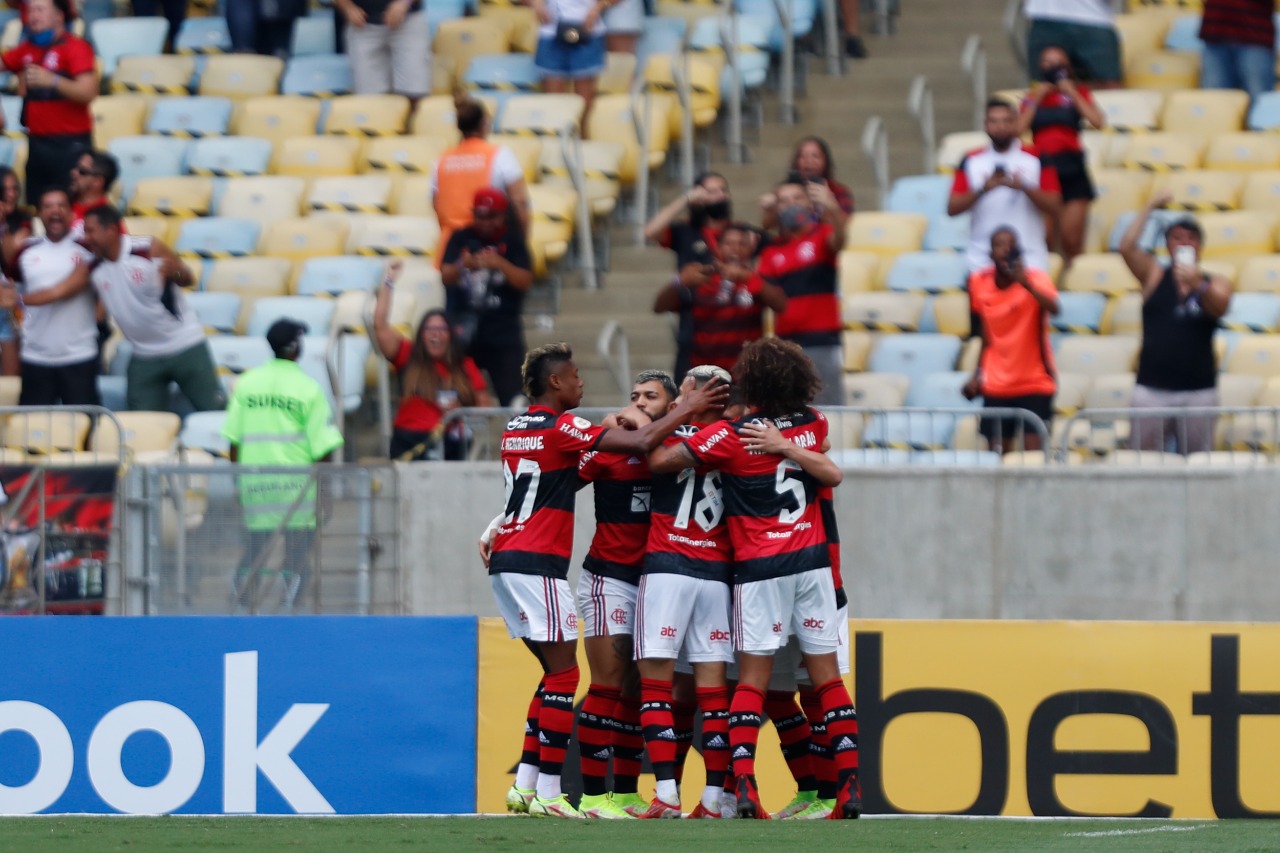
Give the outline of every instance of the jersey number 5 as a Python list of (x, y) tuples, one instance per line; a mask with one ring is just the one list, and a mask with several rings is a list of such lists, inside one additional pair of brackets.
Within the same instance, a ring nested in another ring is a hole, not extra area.
[[(712, 471), (702, 475), (695, 474), (695, 468), (686, 468), (677, 476), (677, 483), (685, 483), (674, 525), (677, 529), (688, 529), (691, 514), (700, 527), (708, 533), (721, 523), (724, 507), (718, 471)], [(693, 497), (700, 483), (702, 498), (694, 506)]]
[(775, 483), (775, 491), (785, 501), (786, 495), (790, 494), (796, 506), (795, 510), (785, 507), (781, 509), (778, 517), (779, 523), (788, 525), (796, 523), (803, 515), (807, 507), (807, 498), (804, 485), (800, 480), (788, 476), (788, 472), (801, 470), (797, 463), (785, 459), (777, 465)]
[(514, 468), (503, 467), (505, 486), (505, 514), (503, 518), (503, 526), (514, 523), (523, 523), (529, 519), (533, 513), (541, 474), (540, 466), (533, 459), (520, 459)]

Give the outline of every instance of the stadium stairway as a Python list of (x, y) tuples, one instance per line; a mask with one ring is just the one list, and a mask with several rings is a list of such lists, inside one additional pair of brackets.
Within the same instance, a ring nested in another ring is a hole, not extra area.
[[(918, 127), (905, 108), (908, 89), (915, 75), (926, 74), (933, 88), (938, 137), (950, 132), (972, 129), (972, 102), (969, 79), (961, 69), (960, 56), (967, 37), (980, 34), (987, 54), (989, 90), (994, 91), (1024, 84), (1001, 23), (1005, 0), (904, 0), (894, 36), (874, 36), (872, 16), (864, 13), (863, 28), (871, 57), (848, 65), (845, 77), (828, 77), (821, 57), (796, 53), (809, 63), (808, 93), (797, 97), (799, 124), (781, 124), (776, 96), (766, 97), (766, 123), (757, 142), (747, 130), (751, 161), (743, 165), (728, 164), (723, 144), (712, 147), (712, 167), (729, 177), (738, 219), (759, 221), (757, 199), (784, 175), (794, 142), (809, 133), (824, 137), (832, 146), (837, 178), (853, 188), (860, 209), (878, 209), (870, 167), (859, 145), (867, 118), (877, 114), (884, 120), (890, 144), (890, 171), (893, 178), (920, 173), (922, 149)], [(549, 329), (547, 319), (531, 312), (525, 321), (529, 346), (562, 339), (573, 343), (586, 385), (586, 405), (612, 405), (623, 397), (596, 351), (596, 339), (605, 322), (618, 319), (628, 337), (633, 371), (655, 366), (669, 370), (675, 359), (670, 320), (650, 312), (654, 294), (669, 280), (673, 267), (672, 255), (658, 248), (634, 246), (632, 226), (614, 226), (612, 267), (598, 292), (583, 291), (572, 276), (566, 283), (559, 315)], [(682, 190), (675, 183), (659, 184), (660, 201), (664, 204)]]

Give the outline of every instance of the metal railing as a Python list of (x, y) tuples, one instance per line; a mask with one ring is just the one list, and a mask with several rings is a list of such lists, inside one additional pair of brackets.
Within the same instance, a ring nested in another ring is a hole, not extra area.
[[(577, 221), (577, 264), (584, 289), (595, 290), (599, 288), (599, 283), (592, 227), (593, 221), (582, 149), (580, 132), (576, 124), (569, 123), (563, 127), (558, 135), (564, 161), (568, 169), (570, 180), (577, 193), (576, 215)], [(554, 309), (558, 310), (559, 297), (554, 296)]]
[(1026, 30), (1026, 20), (1023, 14), (1023, 0), (1008, 0), (1002, 18), (1003, 27), (1009, 40), (1010, 47), (1015, 59), (1024, 72), (1028, 70)]
[(390, 367), (382, 352), (374, 326), (373, 315), (376, 302), (376, 294), (371, 292), (366, 298), (362, 313), (365, 331), (370, 341), (375, 358), (376, 398), (379, 450), (381, 455), (388, 456), (393, 433), (392, 395), (390, 379)]
[(602, 329), (597, 340), (597, 351), (619, 390), (625, 397), (631, 389), (632, 377), (629, 343), (628, 337), (619, 322), (610, 320)]
[(638, 156), (633, 206), (634, 243), (639, 246), (645, 245), (644, 230), (650, 215), (650, 188), (651, 178), (649, 142), (653, 119), (653, 96), (645, 84), (643, 73), (637, 73), (632, 84), (630, 95), (631, 117), (637, 138)]
[(1079, 409), (1056, 430), (1055, 459), (1069, 462), (1073, 457), (1103, 461), (1139, 464), (1179, 464), (1194, 455), (1197, 463), (1258, 464), (1275, 458), (1280, 450), (1280, 407), (1218, 407), (1109, 408)]
[(937, 144), (935, 114), (932, 90), (926, 75), (919, 75), (912, 80), (907, 99), (908, 112), (916, 119), (920, 129), (923, 151), (922, 174), (930, 175), (935, 173), (937, 165)]
[(742, 112), (744, 91), (740, 64), (739, 15), (731, 5), (727, 12), (719, 17), (720, 41), (725, 50), (732, 90), (729, 97), (729, 117), (726, 130), (726, 148), (729, 162), (737, 164), (746, 162), (746, 148), (743, 142)]
[(962, 51), (961, 64), (962, 69), (970, 78), (973, 103), (973, 114), (974, 130), (983, 131), (985, 120), (985, 105), (988, 97), (987, 84), (987, 59), (981, 37), (977, 35), (971, 35), (966, 41)]
[(796, 68), (794, 25), (789, 4), (790, 0), (773, 0), (783, 30), (782, 53), (780, 59), (779, 84), (779, 104), (780, 120), (785, 124), (796, 124), (798, 117), (795, 106)]
[(881, 116), (871, 116), (864, 127), (861, 143), (862, 151), (869, 159), (877, 191), (879, 208), (883, 210), (887, 201), (891, 185), (887, 131)]
[(827, 71), (830, 76), (842, 76), (844, 72), (843, 54), (838, 23), (838, 13), (836, 0), (822, 0), (821, 5), (824, 33), (824, 49), (827, 67)]

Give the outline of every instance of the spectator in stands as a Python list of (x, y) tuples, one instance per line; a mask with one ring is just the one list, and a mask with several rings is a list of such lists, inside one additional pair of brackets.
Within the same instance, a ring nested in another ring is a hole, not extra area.
[(1082, 119), (1095, 129), (1102, 129), (1106, 118), (1096, 105), (1088, 88), (1075, 82), (1067, 53), (1061, 47), (1049, 46), (1042, 51), (1039, 60), (1040, 79), (1033, 83), (1022, 103), (1018, 129), (1020, 136), (1030, 131), (1042, 165), (1055, 171), (1061, 188), (1062, 204), (1060, 217), (1046, 219), (1049, 246), (1060, 242), (1061, 252), (1067, 265), (1082, 252), (1087, 225), (1090, 203), (1096, 194), (1089, 175), (1079, 131)]
[(104, 151), (91, 149), (83, 152), (70, 172), (70, 194), (72, 202), (72, 233), (78, 237), (83, 234), (85, 214), (92, 208), (111, 204), (108, 194), (120, 174), (118, 162), (114, 156)]
[(533, 283), (532, 262), (524, 235), (517, 226), (508, 222), (508, 198), (496, 188), (483, 188), (474, 195), (473, 223), (454, 232), (444, 252), (441, 274), (446, 291), (446, 310), (460, 349), (468, 354), (478, 367), (488, 373), (499, 405), (506, 406), (522, 391), (521, 369), (526, 350), (521, 315), (525, 295)]
[(26, 187), (29, 201), (41, 199), (46, 188), (64, 185), (81, 151), (92, 147), (92, 116), (89, 106), (100, 90), (94, 53), (88, 42), (70, 33), (66, 26), (75, 17), (70, 0), (30, 0), (28, 7), (28, 25), (21, 43), (0, 57), (5, 68), (17, 77), (19, 94), (24, 98), (23, 112), (28, 138)]
[[(702, 268), (719, 259), (719, 237), (732, 220), (732, 201), (727, 179), (718, 173), (706, 172), (699, 176), (691, 188), (659, 211), (644, 227), (645, 238), (675, 252), (677, 269), (684, 277), (687, 267), (696, 267), (688, 271), (691, 277), (685, 281), (687, 287), (703, 284), (701, 279), (693, 280), (692, 276), (700, 274)], [(676, 218), (687, 209), (689, 214), (687, 222), (675, 222)]]
[(860, 0), (840, 0), (841, 21), (845, 42), (845, 55), (851, 58), (858, 59), (867, 58), (868, 52), (861, 37), (860, 22)]
[(256, 53), (287, 58), (290, 50), (294, 21), (307, 14), (307, 0), (226, 0), (226, 15), (233, 51), (241, 53)]
[(602, 17), (616, 0), (530, 0), (540, 22), (539, 39), (534, 59), (536, 66), (544, 73), (543, 88), (547, 93), (566, 93), (572, 84), (573, 91), (584, 99), (585, 105), (582, 127), (586, 129), (586, 120), (595, 93), (596, 79), (604, 69), (606, 57), (605, 28)]
[[(1172, 264), (1166, 268), (1139, 241), (1152, 211), (1167, 204), (1173, 197), (1165, 192), (1152, 197), (1123, 236), (1120, 251), (1128, 267), (1141, 284), (1143, 335), (1132, 402), (1133, 409), (1207, 407), (1218, 405), (1216, 385), (1217, 369), (1213, 340), (1220, 319), (1228, 311), (1233, 289), (1227, 278), (1206, 272), (1199, 266), (1203, 235), (1198, 223), (1190, 216), (1170, 224), (1164, 234)], [(1202, 416), (1164, 417), (1140, 417), (1133, 417), (1133, 443), (1139, 450), (1164, 450), (1170, 437), (1179, 453), (1188, 454), (1213, 450), (1215, 418)]]
[(1024, 12), (1029, 22), (1027, 38), (1028, 68), (1038, 69), (1037, 61), (1046, 47), (1058, 44), (1066, 48), (1072, 65), (1095, 89), (1120, 87), (1123, 81), (1119, 38), (1114, 25), (1113, 0), (1025, 0)]
[(463, 406), (491, 406), (492, 402), (479, 369), (471, 359), (463, 356), (445, 312), (439, 309), (430, 310), (422, 319), (413, 340), (408, 339), (388, 322), (395, 278), (400, 270), (398, 264), (393, 264), (377, 298), (374, 317), (375, 335), (382, 353), (398, 372), (401, 385), (401, 401), (394, 422), (390, 453), (392, 460), (410, 461), (430, 458), (465, 459), (469, 443), (463, 422), (457, 422), (447, 431), (444, 420), (449, 412)]
[(133, 14), (137, 16), (152, 16), (163, 15), (167, 20), (169, 24), (168, 40), (172, 45), (186, 16), (187, 6), (187, 0), (132, 0)]
[[(4, 257), (16, 257), (18, 247), (30, 234), (30, 217), (20, 210), (21, 184), (15, 172), (7, 166), (0, 166), (0, 243), (8, 244), (2, 253)], [(18, 325), (13, 308), (0, 309), (0, 376), (20, 376), (19, 345), (17, 331)], [(12, 282), (0, 274), (0, 287), (13, 288)], [(16, 291), (12, 299), (16, 304)]]
[[(845, 185), (834, 180), (830, 147), (821, 137), (811, 136), (801, 140), (795, 148), (789, 173), (805, 183), (815, 183), (824, 185), (830, 190), (842, 212), (848, 217), (854, 213), (854, 198), (851, 190)], [(767, 231), (773, 229), (776, 224), (777, 198), (772, 194), (766, 194), (762, 199), (763, 218), (762, 225)]]
[(1246, 90), (1252, 100), (1275, 89), (1275, 4), (1270, 0), (1204, 0), (1199, 38), (1204, 42), (1201, 71), (1201, 89), (1233, 88)]
[(483, 105), (477, 101), (463, 97), (456, 102), (456, 121), (462, 139), (458, 145), (446, 151), (434, 165), (431, 178), (432, 200), (441, 232), (435, 255), (438, 268), (453, 231), (471, 224), (476, 191), (488, 187), (500, 188), (508, 197), (512, 211), (522, 233), (529, 234), (529, 196), (522, 167), (511, 149), (488, 141), (489, 120)]
[(676, 375), (684, 376), (692, 365), (711, 364), (732, 372), (743, 346), (763, 336), (763, 311), (766, 307), (779, 313), (787, 308), (787, 296), (779, 286), (765, 282), (756, 272), (753, 254), (757, 236), (750, 227), (742, 224), (730, 224), (718, 235), (721, 257), (701, 271), (700, 283), (687, 285), (679, 275), (657, 295), (654, 305), (655, 313), (670, 312), (678, 314)]
[[(1056, 375), (1049, 339), (1049, 317), (1061, 311), (1057, 291), (1046, 272), (1026, 266), (1014, 229), (1002, 225), (993, 232), (990, 242), (990, 265), (971, 274), (968, 286), (974, 334), (980, 335), (982, 346), (977, 369), (962, 391), (968, 400), (982, 395), (986, 409), (1022, 409), (1033, 413), (1048, 427), (1052, 420)], [(1041, 435), (1018, 416), (983, 417), (980, 429), (993, 451), (1006, 453), (1017, 449), (1017, 437), (1022, 436), (1024, 450), (1042, 450)]]
[(422, 0), (335, 0), (334, 4), (344, 17), (347, 54), (350, 60), (356, 94), (382, 94), (390, 92), (403, 95), (414, 101), (430, 93), (431, 47), (426, 14)]
[(777, 240), (763, 250), (757, 268), (765, 281), (779, 286), (788, 298), (787, 308), (776, 317), (775, 330), (778, 337), (798, 343), (814, 363), (823, 386), (815, 401), (820, 405), (840, 405), (844, 402), (841, 340), (842, 322), (837, 286), (837, 257), (845, 242), (846, 217), (826, 184), (806, 183), (794, 176), (776, 189)]
[(967, 253), (969, 271), (973, 272), (989, 265), (991, 236), (1000, 225), (1011, 227), (1017, 235), (1026, 266), (1043, 271), (1048, 270), (1048, 252), (1045, 235), (1045, 217), (1057, 217), (1061, 208), (1061, 191), (1056, 171), (1050, 166), (1043, 166), (1035, 149), (1023, 146), (1018, 137), (1017, 117), (1012, 104), (994, 97), (986, 106), (985, 129), (991, 141), (991, 146), (968, 153), (957, 168), (948, 204), (948, 215), (956, 216), (967, 211), (971, 213), (970, 238)]

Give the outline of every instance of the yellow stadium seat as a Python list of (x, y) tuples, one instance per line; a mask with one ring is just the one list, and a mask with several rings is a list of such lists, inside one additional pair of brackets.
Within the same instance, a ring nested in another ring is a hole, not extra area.
[(1100, 169), (1108, 168), (1110, 164), (1110, 156), (1113, 140), (1117, 138), (1116, 134), (1097, 130), (1081, 130), (1080, 139), (1085, 153), (1086, 163), (1091, 173)]
[(883, 259), (895, 257), (905, 252), (921, 250), (929, 219), (924, 214), (883, 212), (860, 212), (849, 220), (846, 233), (847, 247), (856, 250), (873, 252)]
[(437, 29), (433, 44), (433, 55), (452, 61), (452, 69), (456, 79), (462, 79), (472, 58), (479, 55), (507, 53), (510, 45), (507, 28), (503, 23), (480, 16), (442, 21)]
[(386, 94), (382, 95), (354, 95), (335, 97), (329, 101), (329, 109), (324, 121), (324, 133), (363, 137), (391, 136), (401, 134), (405, 129), (410, 109), (409, 99), (401, 95)]
[(1169, 192), (1174, 198), (1167, 204), (1168, 209), (1204, 212), (1234, 210), (1238, 208), (1246, 175), (1240, 172), (1203, 170), (1184, 170), (1156, 175), (1152, 193)]
[(857, 331), (843, 331), (842, 336), (842, 348), (844, 356), (844, 371), (849, 372), (861, 372), (866, 370), (869, 359), (876, 337), (872, 333)]
[(416, 216), (371, 216), (363, 219), (350, 236), (348, 247), (353, 254), (390, 257), (419, 257), (433, 254), (439, 235), (438, 224), (434, 217)]
[(970, 304), (967, 292), (948, 292), (935, 295), (931, 301), (938, 332), (967, 339), (971, 333), (971, 317)]
[(218, 215), (250, 218), (259, 222), (263, 234), (274, 221), (284, 218), (293, 218), (300, 215), (302, 198), (306, 190), (306, 180), (296, 177), (265, 175), (228, 179), (218, 204)]
[[(1259, 399), (1265, 385), (1275, 385), (1259, 375), (1223, 373), (1218, 376), (1217, 386), (1220, 407), (1237, 408), (1259, 405)], [(1280, 388), (1270, 388), (1271, 399), (1275, 399), (1275, 394)]]
[(429, 174), (415, 174), (407, 176), (397, 176), (392, 188), (391, 212), (396, 215), (435, 217)]
[[(623, 146), (616, 143), (593, 140), (585, 140), (580, 143), (588, 201), (594, 216), (609, 216), (616, 208), (621, 189), (619, 178), (620, 167), (624, 152)], [(541, 146), (539, 165), (540, 179), (543, 183), (564, 185), (570, 185), (569, 171), (565, 161), (561, 141), (557, 139), (543, 139)]]
[(1090, 209), (1090, 217), (1103, 219), (1108, 229), (1121, 214), (1140, 209), (1145, 203), (1151, 192), (1152, 174), (1138, 170), (1114, 169), (1098, 169), (1092, 171), (1091, 176), (1097, 195)]
[(597, 79), (597, 91), (602, 94), (610, 94), (625, 95), (629, 94), (635, 76), (637, 65), (637, 60), (634, 54), (611, 51), (607, 53), (605, 69)]
[(360, 140), (353, 137), (311, 136), (286, 139), (276, 146), (274, 170), (277, 174), (311, 177), (352, 175), (356, 173), (356, 163), (361, 145)]
[(311, 210), (320, 210), (357, 213), (387, 213), (392, 192), (392, 178), (387, 175), (367, 174), (353, 177), (327, 177), (314, 179), (303, 205)]
[(404, 172), (429, 175), (433, 165), (450, 145), (441, 138), (396, 136), (371, 139), (365, 142), (359, 163), (360, 171), (364, 173), (377, 172)]
[(1085, 405), (1086, 396), (1092, 384), (1093, 377), (1085, 375), (1059, 371), (1057, 375), (1057, 386), (1054, 396), (1053, 405), (1055, 414), (1061, 417), (1070, 417)]
[(880, 256), (873, 252), (844, 249), (838, 255), (838, 286), (841, 293), (850, 293), (871, 291), (880, 288), (879, 270), (880, 266)]
[(539, 22), (533, 9), (527, 6), (517, 5), (503, 5), (492, 3), (480, 3), (478, 7), (481, 19), (499, 26), (503, 29), (512, 50), (523, 53), (535, 53), (539, 35)]
[(179, 416), (169, 412), (147, 411), (128, 411), (115, 413), (121, 428), (116, 429), (114, 423), (104, 417), (90, 440), (90, 449), (102, 453), (117, 453), (122, 446), (133, 452), (158, 451), (169, 451), (175, 448), (182, 422)]
[(1244, 210), (1256, 210), (1280, 213), (1280, 169), (1274, 170), (1263, 170), (1250, 172), (1242, 197), (1241, 205)]
[(1249, 95), (1243, 91), (1232, 89), (1193, 89), (1171, 92), (1167, 97), (1161, 119), (1161, 126), (1164, 131), (1208, 135), (1242, 130), (1249, 105)]
[(1102, 319), (1101, 327), (1103, 334), (1128, 335), (1140, 335), (1142, 331), (1142, 311), (1143, 301), (1141, 292), (1136, 290), (1111, 295)]
[(967, 154), (975, 150), (985, 148), (991, 143), (985, 132), (964, 132), (951, 133), (944, 136), (938, 148), (936, 159), (938, 172), (948, 174), (953, 173)]
[(106, 150), (110, 142), (117, 137), (140, 135), (144, 133), (145, 123), (151, 99), (140, 95), (130, 94), (103, 96), (95, 98), (90, 107), (94, 125), (94, 146), (101, 150)]
[(532, 214), (529, 244), (533, 257), (534, 274), (538, 276), (546, 275), (550, 267), (566, 255), (573, 238), (578, 200), (578, 194), (571, 187), (552, 185), (534, 185), (529, 188)]
[(232, 128), (236, 134), (270, 139), (276, 145), (289, 138), (316, 135), (321, 105), (320, 99), (295, 95), (252, 97), (238, 105), (232, 119)]
[(973, 336), (964, 342), (956, 367), (960, 371), (971, 373), (977, 369), (982, 349), (982, 339), (978, 336)]
[(910, 385), (910, 379), (907, 375), (892, 373), (853, 373), (843, 377), (846, 405), (860, 408), (889, 409), (902, 408)]
[(1202, 214), (1197, 218), (1205, 236), (1200, 256), (1207, 260), (1221, 260), (1242, 262), (1250, 255), (1272, 253), (1275, 247), (1274, 234), (1277, 218), (1276, 214), (1263, 211), (1233, 211)]
[(1168, 90), (1192, 89), (1198, 86), (1200, 71), (1200, 59), (1198, 55), (1184, 52), (1158, 50), (1125, 56), (1125, 83), (1128, 88), (1138, 88)]
[(136, 236), (150, 237), (172, 245), (173, 239), (177, 234), (179, 220), (165, 217), (141, 217), (129, 216), (124, 218), (124, 224), (129, 234)]
[(419, 100), (410, 120), (410, 133), (415, 136), (425, 136), (442, 139), (449, 146), (456, 144), (461, 139), (457, 127), (455, 100), (451, 95), (435, 95)]
[(454, 72), (455, 60), (450, 56), (442, 56), (433, 54), (431, 58), (431, 96), (446, 96), (452, 99), (458, 82)]
[(1128, 139), (1124, 157), (1125, 168), (1153, 171), (1164, 171), (1199, 168), (1207, 145), (1205, 139), (1197, 135), (1157, 132), (1144, 134), (1133, 134)]
[(1105, 130), (1124, 132), (1131, 131), (1154, 130), (1160, 127), (1160, 117), (1165, 103), (1165, 92), (1146, 89), (1116, 89), (1093, 92), (1093, 98), (1106, 119)]
[[(613, 142), (622, 146), (623, 154), (619, 167), (619, 177), (624, 187), (634, 184), (642, 155), (630, 95), (602, 95), (595, 98), (588, 120), (588, 135), (592, 140)], [(646, 152), (650, 169), (654, 171), (663, 165), (671, 139), (668, 123), (666, 119), (668, 97), (650, 94), (650, 116)]]
[(1075, 258), (1071, 267), (1066, 271), (1062, 289), (1073, 291), (1091, 291), (1113, 294), (1139, 290), (1141, 286), (1118, 253), (1101, 253), (1097, 254), (1083, 254)]
[(1125, 55), (1147, 53), (1159, 50), (1163, 44), (1171, 17), (1163, 15), (1155, 15), (1135, 11), (1130, 14), (1119, 14), (1114, 17), (1114, 23), (1121, 40), (1122, 48)]
[(1246, 335), (1239, 336), (1226, 362), (1226, 373), (1260, 376), (1267, 378), (1280, 376), (1280, 335)]
[(490, 142), (505, 146), (512, 152), (521, 167), (526, 183), (534, 183), (540, 178), (540, 164), (544, 140), (549, 144), (559, 144), (558, 138), (552, 137), (520, 136), (509, 134), (495, 134), (489, 137)]
[(50, 454), (56, 452), (78, 451), (83, 448), (90, 428), (90, 416), (84, 413), (44, 411), (9, 415), (3, 422), (3, 446), (23, 451), (29, 454)]
[(241, 297), (241, 309), (236, 326), (237, 332), (242, 334), (246, 328), (254, 302), (259, 298), (289, 295), (288, 281), (294, 264), (288, 259), (273, 257), (244, 257), (218, 260), (209, 264), (204, 278), (203, 289), (210, 292), (232, 293)]
[(530, 94), (515, 96), (507, 100), (502, 113), (500, 131), (504, 134), (515, 134), (533, 136), (553, 136), (570, 126), (580, 128), (585, 106), (583, 99), (575, 94)]
[(1205, 157), (1205, 167), (1209, 169), (1252, 171), (1280, 168), (1280, 140), (1275, 135), (1243, 131), (1216, 135), (1211, 138)]
[[(721, 104), (720, 77), (724, 58), (700, 54), (690, 56), (687, 64), (691, 96), (691, 108), (694, 127), (699, 129), (708, 127), (716, 121)], [(679, 60), (675, 54), (656, 54), (649, 57), (643, 72), (646, 86), (655, 91), (673, 94), (677, 92), (675, 65)], [(681, 126), (679, 118), (680, 114), (678, 107), (673, 131), (677, 132)]]
[(1124, 336), (1067, 335), (1062, 337), (1055, 356), (1056, 366), (1060, 370), (1097, 377), (1108, 374), (1131, 372), (1135, 366), (1139, 344), (1139, 338)]
[(343, 220), (336, 218), (313, 216), (314, 217), (279, 220), (272, 224), (262, 242), (261, 251), (265, 255), (299, 261), (312, 257), (344, 254), (348, 235), (348, 227)]
[(918, 332), (926, 299), (922, 293), (877, 291), (873, 292), (855, 292), (842, 296), (843, 321), (846, 328), (856, 331), (883, 332)]
[(714, 16), (720, 13), (720, 9), (716, 4), (705, 2), (686, 2), (686, 0), (660, 0), (657, 4), (657, 14), (663, 17), (676, 17), (684, 19), (691, 29), (701, 18)]
[(210, 214), (214, 184), (212, 178), (186, 176), (182, 177), (145, 178), (138, 181), (128, 205), (129, 215), (155, 217), (165, 216), (184, 217), (204, 216)]
[(284, 61), (276, 57), (241, 54), (209, 55), (200, 76), (198, 94), (242, 99), (273, 94), (278, 91), (280, 78), (284, 69)]
[(162, 55), (121, 56), (111, 79), (110, 91), (114, 93), (136, 93), (146, 95), (188, 95), (191, 91), (190, 83), (197, 67), (194, 56)]
[(1269, 254), (1250, 257), (1244, 261), (1236, 284), (1236, 290), (1242, 292), (1267, 292), (1280, 293), (1280, 255)]

